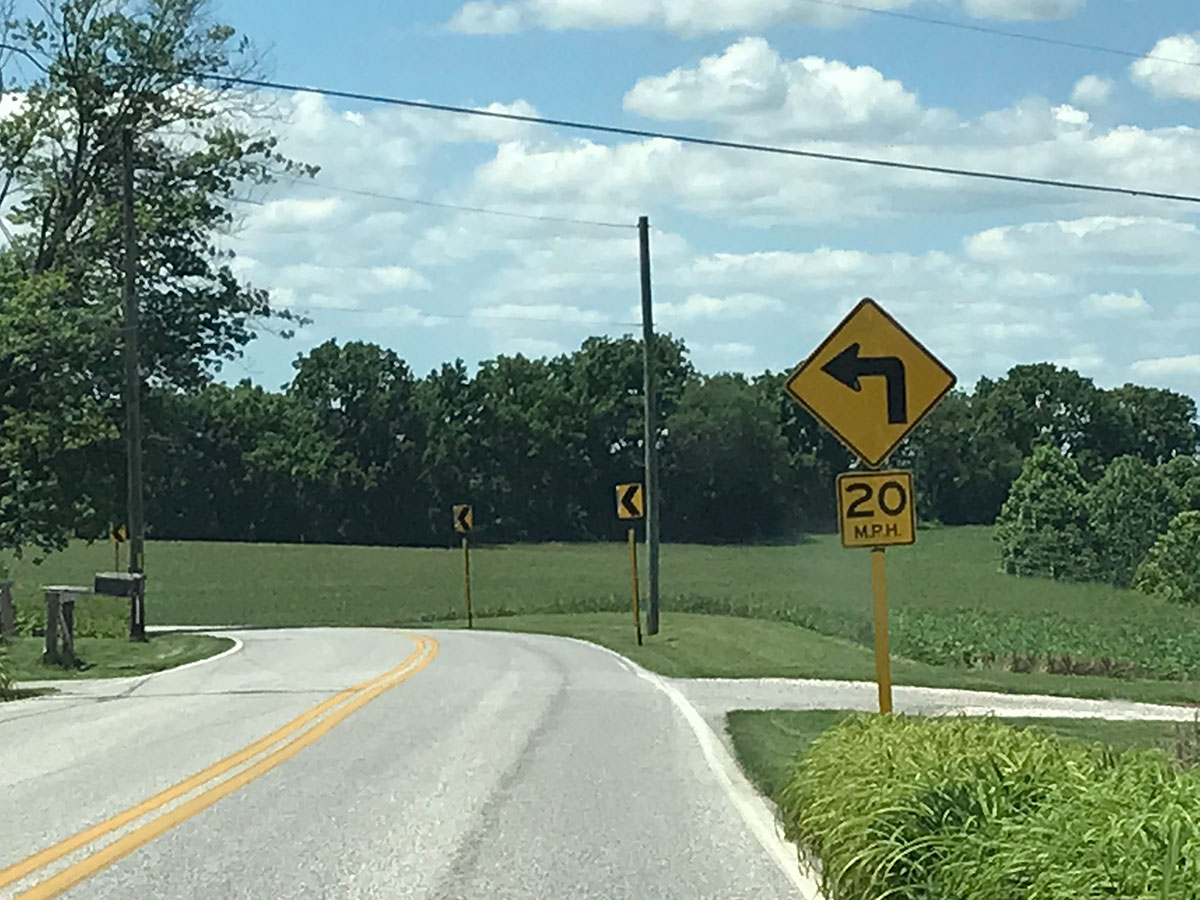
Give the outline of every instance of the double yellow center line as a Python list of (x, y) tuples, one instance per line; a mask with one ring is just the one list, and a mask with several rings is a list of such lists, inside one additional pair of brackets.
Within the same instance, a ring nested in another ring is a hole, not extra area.
[[(321, 702), (284, 725), (233, 754), (141, 802), (5, 868), (0, 870), (0, 891), (9, 886), (176, 801), (186, 799), (17, 895), (16, 900), (50, 900), (281, 764), (324, 735), (359, 708), (424, 669), (436, 655), (440, 646), (433, 638), (409, 634), (417, 646), (405, 660), (388, 671), (354, 685)], [(241, 770), (220, 781), (221, 777), (242, 766)]]

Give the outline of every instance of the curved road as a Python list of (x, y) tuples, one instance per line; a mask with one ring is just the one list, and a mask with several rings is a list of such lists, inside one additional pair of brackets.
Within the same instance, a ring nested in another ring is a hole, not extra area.
[(146, 678), (73, 686), (71, 694), (0, 705), (0, 898), (298, 898), (638, 898), (794, 899), (809, 894), (789, 848), (777, 839), (767, 808), (749, 788), (708, 726), (674, 686), (595, 646), (552, 637), (463, 631), (412, 634), (370, 629), (232, 632), (245, 646), (221, 659)]

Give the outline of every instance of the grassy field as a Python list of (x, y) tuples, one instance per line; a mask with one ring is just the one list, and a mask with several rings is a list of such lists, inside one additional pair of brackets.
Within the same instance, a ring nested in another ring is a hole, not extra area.
[(77, 670), (41, 664), (43, 643), (41, 638), (21, 637), (4, 646), (8, 670), (13, 681), (115, 677), (149, 674), (206, 658), (229, 648), (233, 642), (227, 638), (190, 634), (159, 634), (146, 643), (131, 642), (123, 638), (81, 638), (76, 643), (76, 652), (82, 664)]
[[(1200, 700), (1200, 610), (1173, 606), (1119, 589), (1009, 577), (1000, 573), (990, 528), (957, 528), (923, 530), (916, 546), (888, 553), (888, 576), (897, 680), (901, 683), (992, 687), (1007, 690), (1168, 700)], [(664, 634), (633, 656), (661, 671), (683, 674), (761, 674), (869, 678), (874, 673), (861, 649), (871, 643), (867, 554), (842, 550), (835, 537), (820, 537), (795, 546), (730, 547), (667, 545), (662, 552)], [(151, 624), (340, 625), (404, 626), (463, 619), (459, 550), (153, 542), (147, 547), (148, 617)], [(627, 562), (624, 544), (487, 546), (472, 553), (475, 614), (480, 618), (503, 617), (497, 626), (578, 634), (627, 651), (632, 643), (615, 613), (627, 609)], [(88, 582), (96, 571), (112, 568), (111, 544), (78, 545), (35, 568), (25, 561), (12, 564), (16, 601), (26, 617), (36, 617), (41, 583)], [(735, 616), (745, 623), (688, 620), (681, 613)], [(612, 619), (578, 616), (550, 619), (548, 613), (607, 613)], [(780, 628), (782, 622), (809, 630)]]
[[(797, 759), (816, 737), (851, 713), (844, 711), (790, 711), (786, 710), (754, 711), (732, 711), (727, 718), (727, 727), (740, 761), (748, 776), (766, 796), (777, 797)], [(1050, 719), (1004, 718), (1002, 722), (1025, 728), (1040, 728), (1073, 740), (1105, 743), (1118, 749), (1166, 747), (1178, 732), (1180, 726), (1167, 722), (1110, 721), (1091, 719)]]

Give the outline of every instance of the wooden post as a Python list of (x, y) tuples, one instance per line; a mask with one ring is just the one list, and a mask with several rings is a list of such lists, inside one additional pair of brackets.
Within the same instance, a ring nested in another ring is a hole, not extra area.
[(15, 636), (15, 610), (11, 596), (11, 581), (0, 581), (0, 644)]
[(43, 664), (54, 664), (58, 662), (58, 636), (60, 616), (60, 594), (55, 590), (46, 589), (45, 594), (45, 618)]

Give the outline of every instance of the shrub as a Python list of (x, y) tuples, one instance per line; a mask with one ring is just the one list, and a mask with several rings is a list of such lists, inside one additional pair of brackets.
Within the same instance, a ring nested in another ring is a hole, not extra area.
[(0, 699), (5, 699), (11, 694), (12, 682), (7, 663), (6, 655), (3, 647), (0, 645)]
[(1154, 467), (1138, 456), (1121, 456), (1111, 462), (1098, 482), (1088, 491), (1085, 501), (1090, 530), (1097, 552), (1099, 577), (1117, 586), (1128, 587), (1138, 565), (1159, 535), (1165, 531), (1174, 515), (1183, 509), (1179, 492), (1173, 489), (1163, 467)]
[(1074, 460), (1051, 447), (1039, 446), (1026, 459), (997, 520), (996, 537), (1001, 547), (1001, 559), (1004, 570), (1010, 574), (1049, 577), (1062, 580), (1082, 580), (1095, 576), (1096, 566), (1084, 503), (1086, 485)]
[(832, 900), (945, 900), (954, 896), (979, 900), (1073, 900), (1120, 897), (1129, 900), (1197, 900), (1200, 896), (1200, 825), (1193, 813), (1200, 805), (1200, 772), (1177, 770), (1160, 750), (1117, 753), (1109, 748), (1067, 742), (1036, 729), (1017, 730), (992, 720), (915, 718), (859, 715), (823, 733), (799, 762), (781, 796), (780, 812), (786, 834), (820, 862), (825, 895)]
[(1138, 568), (1134, 580), (1134, 587), (1144, 593), (1178, 603), (1200, 605), (1200, 511), (1189, 510), (1181, 513), (1172, 520), (1166, 532), (1157, 539)]

